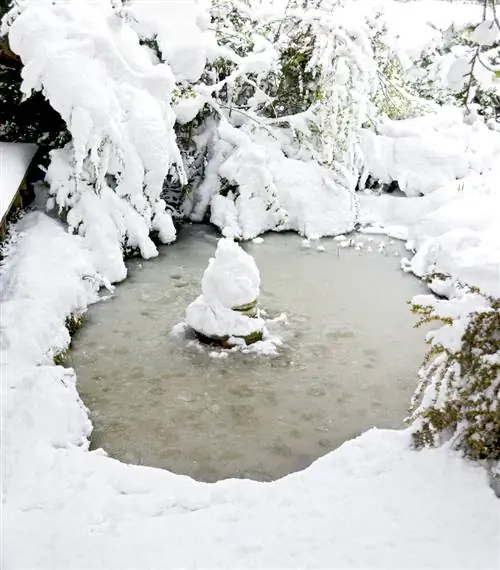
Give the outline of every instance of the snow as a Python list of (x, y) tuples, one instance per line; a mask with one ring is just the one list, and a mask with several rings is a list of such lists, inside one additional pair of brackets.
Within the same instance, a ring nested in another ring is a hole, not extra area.
[(472, 40), (478, 44), (486, 46), (491, 46), (499, 40), (500, 36), (500, 28), (496, 24), (494, 20), (490, 20), (486, 19), (477, 26), (472, 35)]
[[(440, 122), (439, 115), (428, 115), (423, 123), (431, 125), (435, 121), (435, 138), (445, 139), (454, 135), (456, 144), (468, 149), (462, 156), (464, 170), (459, 181), (454, 171), (455, 158), (418, 153), (430, 136), (430, 132), (426, 129), (412, 131), (411, 140), (415, 143), (414, 152), (400, 153), (384, 155), (378, 154), (380, 161), (376, 165), (371, 156), (367, 162), (382, 172), (384, 168), (394, 173), (409, 196), (429, 192), (426, 196), (405, 198), (389, 196), (361, 196), (361, 218), (363, 222), (383, 227), (385, 232), (408, 241), (409, 247), (417, 252), (410, 263), (411, 270), (419, 276), (436, 271), (450, 274), (453, 279), (478, 286), (485, 294), (500, 296), (500, 228), (499, 224), (500, 196), (497, 183), (500, 163), (500, 137), (498, 132), (489, 130), (483, 125), (464, 125), (460, 136), (453, 123), (447, 127)], [(405, 124), (412, 121), (400, 121), (396, 133), (403, 131)], [(433, 190), (429, 190), (436, 180), (442, 183)], [(396, 145), (399, 139), (395, 137), (390, 140)]]
[[(338, 182), (332, 172), (313, 161), (306, 162), (286, 157), (277, 141), (264, 133), (255, 133), (243, 127), (238, 130), (223, 122), (218, 130), (218, 137), (206, 173), (205, 179), (198, 190), (197, 204), (192, 215), (194, 222), (202, 219), (209, 205), (211, 213), (211, 222), (220, 227), (223, 235), (251, 239), (269, 230), (281, 231), (292, 230), (312, 239), (333, 235), (352, 230), (355, 222), (352, 193)], [(219, 194), (221, 177), (238, 184), (238, 196), (231, 195), (223, 196)], [(315, 199), (310, 199), (313, 191)]]
[(257, 299), (260, 291), (260, 274), (253, 258), (247, 253), (231, 238), (222, 238), (218, 243), (214, 258), (211, 259), (202, 279), (202, 288), (205, 298), (209, 301), (220, 301), (227, 309), (251, 303)]
[(254, 318), (233, 309), (253, 303), (258, 299), (260, 288), (260, 274), (253, 258), (247, 253), (231, 238), (221, 238), (218, 243), (214, 258), (211, 258), (202, 278), (202, 294), (187, 307), (186, 314), (186, 324), (196, 331), (209, 337), (222, 338), (227, 336), (243, 337), (263, 329), (264, 321), (259, 318)]
[(134, 28), (141, 37), (152, 38), (156, 39), (163, 58), (170, 66), (178, 81), (197, 81), (204, 70), (207, 57), (207, 44), (209, 39), (199, 25), (203, 16), (200, 6), (195, 0), (169, 1), (158, 2), (157, 0), (137, 0), (125, 8), (125, 12), (132, 22)]
[(170, 104), (176, 77), (167, 63), (154, 63), (140, 44), (138, 35), (113, 12), (110, 3), (103, 0), (92, 2), (73, 0), (68, 4), (28, 2), (21, 6), (21, 13), (8, 29), (10, 45), (24, 63), (22, 91), (27, 96), (34, 90), (41, 91), (66, 123), (74, 139), (66, 148), (53, 151), (47, 177), (54, 197), (53, 204), (60, 210), (68, 210), (68, 219), (72, 228), (83, 236), (88, 233), (100, 248), (109, 265), (101, 264), (100, 269), (112, 281), (123, 279), (127, 274), (122, 258), (122, 247), (138, 248), (145, 259), (157, 255), (157, 249), (148, 234), (153, 230), (158, 231), (161, 241), (168, 243), (176, 238), (171, 218), (161, 197), (164, 180), (170, 168), (176, 166), (182, 181), (184, 175), (182, 163), (174, 132), (175, 114)]
[(90, 422), (76, 389), (74, 371), (51, 364), (49, 357), (55, 348), (62, 349), (70, 339), (64, 326), (65, 314), (84, 311), (85, 305), (96, 300), (98, 283), (92, 254), (81, 237), (68, 234), (60, 223), (37, 211), (28, 215), (18, 224), (2, 270), (2, 386), (4, 421), (2, 456), (6, 458), (2, 483), (4, 534), (3, 564), (9, 568), (75, 568), (88, 569), (232, 567), (247, 568), (334, 567), (351, 568), (449, 568), (492, 569), (498, 566), (498, 501), (488, 486), (486, 472), (445, 447), (417, 452), (410, 450), (408, 432), (372, 430), (315, 462), (310, 468), (269, 484), (235, 480), (204, 484), (157, 469), (123, 464), (106, 456), (102, 451), (87, 452)]
[[(54, 206), (68, 209), (68, 227), (41, 212), (28, 213), (14, 228), (0, 269), (2, 333), (0, 349), (2, 412), (2, 565), (9, 569), (218, 568), (458, 568), (475, 570), (499, 568), (500, 515), (498, 501), (488, 484), (486, 471), (445, 446), (434, 450), (412, 451), (409, 431), (371, 430), (318, 460), (306, 470), (267, 484), (234, 479), (208, 485), (162, 470), (119, 463), (100, 450), (89, 452), (90, 419), (77, 391), (75, 371), (54, 365), (53, 356), (65, 350), (70, 340), (64, 321), (69, 314), (83, 314), (89, 304), (99, 300), (99, 288), (126, 277), (121, 245), (136, 247), (146, 259), (159, 253), (148, 235), (153, 228), (167, 244), (175, 239), (175, 230), (159, 194), (164, 175), (180, 159), (173, 134), (174, 119), (188, 120), (204, 96), (170, 105), (175, 82), (196, 79), (210, 50), (210, 36), (202, 14), (191, 2), (162, 4), (142, 1), (123, 8), (140, 21), (123, 28), (104, 3), (75, 0), (70, 9), (62, 3), (47, 8), (34, 1), (11, 29), (12, 46), (25, 61), (24, 91), (41, 88), (72, 129), (74, 146), (55, 152), (48, 174)], [(364, 169), (384, 181), (398, 180), (405, 196), (360, 196), (360, 219), (370, 231), (404, 239), (415, 255), (401, 266), (419, 276), (434, 271), (449, 273), (452, 279), (437, 286), (453, 300), (440, 302), (440, 312), (455, 311), (454, 316), (478, 309), (477, 299), (458, 293), (455, 279), (479, 286), (486, 293), (500, 297), (500, 206), (499, 177), (500, 133), (475, 120), (465, 123), (459, 110), (447, 108), (408, 121), (385, 121), (377, 132), (363, 131)], [(322, 236), (348, 233), (356, 221), (353, 195), (331, 172), (316, 163), (286, 156), (273, 136), (245, 125), (238, 129), (221, 121), (213, 140), (203, 182), (194, 201), (193, 219), (201, 219), (210, 205), (212, 221), (222, 229), (221, 254), (239, 247), (229, 238), (251, 239), (268, 230), (295, 230), (304, 237), (303, 246), (311, 247)], [(479, 6), (426, 1), (398, 3), (358, 1), (345, 7), (353, 13), (385, 7), (395, 47), (411, 61), (453, 22), (476, 22)], [(255, 266), (240, 255), (239, 261), (251, 277), (243, 284), (234, 280), (230, 262), (219, 276), (208, 270), (203, 285), (202, 326), (209, 322), (214, 302), (226, 319), (234, 303), (254, 301), (260, 287)], [(18, 155), (0, 170), (2, 194), (18, 180), (27, 155)], [(139, 49), (137, 34), (157, 34), (168, 64), (157, 64), (151, 54)], [(239, 194), (220, 195), (220, 177), (239, 184)], [(116, 189), (105, 183), (104, 173), (119, 173), (123, 159), (127, 160)], [(457, 343), (459, 328), (436, 331), (445, 343)], [(81, 168), (80, 193), (73, 195), (72, 160)], [(357, 246), (349, 236), (339, 235), (339, 247)], [(93, 192), (91, 170), (96, 169), (101, 191)]]
[(500, 162), (500, 139), (496, 133), (480, 122), (470, 125), (464, 123), (462, 110), (454, 107), (443, 107), (438, 112), (411, 119), (396, 121), (387, 120), (378, 127), (378, 134), (366, 129), (363, 134), (361, 144), (365, 158), (365, 167), (376, 178), (385, 183), (397, 180), (402, 191), (411, 197), (432, 192), (452, 181), (463, 179), (471, 173), (481, 174), (493, 170)]
[(2, 220), (8, 211), (31, 162), (36, 152), (36, 145), (24, 143), (8, 143), (0, 142), (0, 220)]
[(420, 0), (413, 2), (395, 2), (391, 0), (351, 0), (345, 3), (344, 10), (356, 21), (361, 11), (373, 20), (377, 16), (386, 29), (382, 41), (388, 45), (392, 52), (397, 54), (403, 67), (410, 69), (423, 53), (439, 44), (442, 38), (442, 34), (453, 26), (456, 29), (462, 29), (468, 25), (473, 25), (482, 19), (482, 6), (472, 2), (450, 2), (438, 0)]

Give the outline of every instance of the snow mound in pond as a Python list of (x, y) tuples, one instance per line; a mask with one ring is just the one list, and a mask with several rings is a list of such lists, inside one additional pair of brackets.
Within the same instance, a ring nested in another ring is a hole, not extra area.
[(219, 242), (214, 256), (210, 261), (202, 279), (202, 291), (205, 298), (210, 302), (220, 302), (223, 306), (230, 308), (248, 304), (256, 300), (259, 295), (260, 285), (260, 274), (253, 257), (247, 253), (231, 238), (221, 238)]
[(202, 294), (186, 309), (186, 322), (192, 329), (209, 337), (246, 336), (263, 329), (264, 321), (259, 318), (252, 318), (232, 309), (236, 307), (250, 304), (258, 299), (260, 287), (260, 274), (253, 258), (248, 254), (231, 238), (223, 238), (219, 240), (215, 256), (211, 259), (202, 279)]
[(265, 324), (264, 320), (259, 318), (251, 318), (239, 312), (227, 308), (217, 302), (208, 302), (202, 294), (186, 308), (186, 322), (189, 327), (209, 338), (240, 337), (245, 337), (263, 329)]

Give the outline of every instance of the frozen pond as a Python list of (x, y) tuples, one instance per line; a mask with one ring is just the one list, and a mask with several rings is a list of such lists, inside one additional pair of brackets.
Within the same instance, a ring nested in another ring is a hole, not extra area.
[[(286, 341), (277, 358), (232, 354), (227, 358), (214, 358), (210, 349), (171, 337), (171, 328), (183, 319), (185, 308), (200, 292), (200, 279), (218, 239), (209, 227), (200, 225), (183, 227), (178, 244), (162, 248), (160, 257), (150, 261), (132, 260), (129, 264), (129, 278), (117, 288), (115, 297), (90, 308), (86, 325), (75, 336), (69, 364), (76, 368), (80, 395), (90, 410), (94, 428), (91, 448), (102, 447), (112, 456), (126, 462), (162, 467), (206, 481), (238, 476), (268, 481), (300, 469), (372, 426), (400, 428), (416, 383), (416, 374), (425, 352), (424, 331), (413, 329), (414, 319), (405, 303), (424, 289), (421, 283), (398, 270), (403, 247), (379, 236), (357, 236), (365, 245), (365, 251), (339, 248), (334, 240), (323, 240), (324, 252), (302, 247), (301, 238), (294, 234), (268, 234), (263, 245), (248, 244), (244, 246), (255, 258), (262, 276), (261, 304), (272, 317), (286, 312), (289, 323), (281, 329)], [(388, 244), (383, 253), (377, 250), (381, 240)]]

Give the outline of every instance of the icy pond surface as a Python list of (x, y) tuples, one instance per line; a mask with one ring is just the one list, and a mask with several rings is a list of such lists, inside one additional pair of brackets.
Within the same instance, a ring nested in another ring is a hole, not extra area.
[[(162, 248), (160, 257), (151, 261), (133, 260), (129, 263), (129, 278), (116, 289), (116, 297), (89, 308), (86, 325), (75, 336), (69, 364), (76, 369), (80, 395), (89, 409), (94, 428), (91, 448), (103, 448), (112, 456), (126, 462), (166, 468), (207, 482), (235, 476), (267, 481), (308, 466), (312, 461), (371, 427), (399, 428), (405, 416), (409, 400), (416, 386), (416, 373), (425, 353), (424, 332), (413, 328), (414, 319), (405, 303), (425, 288), (414, 278), (399, 271), (400, 257), (405, 248), (380, 236), (357, 236), (354, 240), (364, 242), (364, 252), (351, 248), (339, 249), (335, 240), (322, 240), (325, 251), (303, 248), (301, 238), (292, 233), (267, 235), (263, 244), (243, 245), (256, 259), (262, 278), (261, 304), (272, 317), (286, 312), (289, 323), (280, 327), (286, 342), (275, 358), (232, 353), (228, 358), (215, 358), (210, 349), (172, 337), (171, 328), (183, 319), (185, 308), (200, 292), (200, 278), (217, 244), (217, 235), (205, 225), (183, 227), (176, 245)], [(378, 251), (381, 241), (387, 244), (382, 253)]]

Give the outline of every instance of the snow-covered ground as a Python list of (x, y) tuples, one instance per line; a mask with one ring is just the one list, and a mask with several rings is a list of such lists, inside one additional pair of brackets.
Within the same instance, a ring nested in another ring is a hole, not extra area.
[(452, 278), (477, 286), (489, 295), (500, 296), (500, 194), (497, 181), (500, 174), (500, 133), (488, 129), (482, 122), (471, 126), (464, 124), (461, 109), (444, 108), (442, 112), (404, 121), (389, 121), (381, 127), (380, 135), (366, 133), (363, 143), (370, 171), (384, 181), (399, 180), (401, 188), (410, 197), (362, 196), (362, 218), (365, 223), (383, 226), (394, 236), (408, 241), (409, 248), (417, 251), (411, 262), (411, 269), (418, 277), (436, 271), (450, 274)]
[(65, 315), (96, 299), (92, 257), (81, 238), (69, 235), (60, 224), (41, 213), (31, 213), (18, 224), (16, 237), (3, 270), (4, 301), (2, 306), (3, 486), (3, 566), (10, 569), (127, 568), (300, 568), (450, 568), (491, 569), (498, 567), (499, 507), (483, 469), (468, 462), (446, 448), (419, 452), (410, 450), (408, 432), (372, 430), (314, 463), (309, 469), (272, 483), (230, 480), (208, 485), (158, 469), (127, 465), (86, 449), (90, 423), (76, 390), (74, 372), (50, 363), (50, 347), (61, 347), (68, 341), (64, 321)]
[[(410, 433), (373, 429), (322, 458), (306, 470), (271, 483), (230, 480), (208, 485), (158, 469), (123, 464), (87, 447), (91, 424), (76, 389), (75, 372), (53, 364), (53, 355), (65, 349), (70, 341), (64, 320), (98, 299), (98, 287), (110, 285), (100, 275), (107, 258), (99, 249), (101, 230), (111, 227), (94, 220), (95, 230), (85, 237), (69, 234), (64, 225), (39, 211), (26, 215), (14, 228), (1, 270), (2, 522), (2, 566), (9, 569), (216, 568), (299, 568), (492, 569), (500, 567), (500, 504), (488, 484), (486, 472), (446, 447), (417, 452), (410, 449)], [(486, 292), (500, 296), (500, 202), (498, 184), (500, 169), (500, 134), (478, 123), (466, 126), (457, 110), (443, 110), (440, 114), (394, 124), (387, 121), (379, 135), (366, 135), (369, 168), (384, 179), (398, 178), (409, 197), (362, 196), (359, 219), (382, 231), (409, 241), (408, 247), (417, 251), (407, 267), (419, 276), (434, 269), (479, 286)], [(479, 7), (426, 1), (411, 3), (383, 2), (400, 28), (400, 52), (413, 53), (433, 34), (429, 19), (445, 29), (452, 20), (469, 21)], [(307, 196), (312, 210), (296, 209), (295, 228), (322, 235), (329, 222), (344, 216), (352, 224), (351, 200), (336, 213), (334, 203), (327, 205), (325, 186), (309, 185), (295, 201)], [(148, 61), (134, 60), (130, 52), (129, 59), (137, 68), (129, 90), (120, 81), (111, 85), (124, 105), (137, 85), (155, 86)], [(152, 98), (155, 109), (164, 110), (161, 94)], [(124, 278), (124, 266), (118, 265), (109, 275)], [(153, 193), (158, 215), (165, 213), (157, 195)], [(171, 61), (182, 61), (182, 52), (170, 52)], [(122, 216), (133, 227), (128, 209)], [(312, 197), (316, 189), (321, 201), (319, 206)], [(122, 124), (121, 137), (131, 134)], [(35, 17), (31, 23), (35, 34), (38, 24)], [(98, 208), (97, 202), (78, 206)], [(125, 234), (121, 221), (112, 220)], [(291, 173), (281, 170), (285, 181)]]

